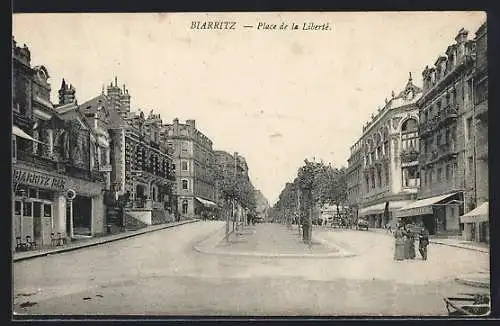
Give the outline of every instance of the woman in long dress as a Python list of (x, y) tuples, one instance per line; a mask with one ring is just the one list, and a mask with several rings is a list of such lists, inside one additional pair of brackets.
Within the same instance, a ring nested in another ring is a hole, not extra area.
[(404, 259), (410, 259), (410, 233), (408, 230), (407, 226), (405, 225), (403, 230), (404, 248)]
[(402, 231), (400, 226), (398, 226), (394, 233), (395, 243), (395, 247), (394, 260), (398, 260), (399, 261), (404, 259), (404, 236), (403, 231)]

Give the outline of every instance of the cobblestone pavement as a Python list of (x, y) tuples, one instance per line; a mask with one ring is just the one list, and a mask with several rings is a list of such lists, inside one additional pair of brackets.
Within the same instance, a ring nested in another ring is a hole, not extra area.
[(393, 262), (392, 257), (392, 239), (379, 234), (360, 231), (315, 231), (320, 236), (357, 252), (358, 256), (330, 259), (242, 257), (208, 255), (192, 250), (195, 244), (223, 228), (223, 222), (199, 222), (145, 234), (131, 238), (94, 247), (31, 260), (16, 262), (13, 266), (13, 289), (14, 311), (18, 314), (61, 314), (208, 315), (372, 315), (432, 315), (447, 315), (442, 296), (487, 289), (476, 289), (453, 281), (457, 274), (474, 272), (487, 267), (487, 255), (451, 247), (430, 245), (429, 261), (415, 261)]

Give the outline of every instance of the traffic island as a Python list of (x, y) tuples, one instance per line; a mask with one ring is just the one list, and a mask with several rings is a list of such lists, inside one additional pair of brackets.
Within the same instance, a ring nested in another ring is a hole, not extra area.
[(325, 241), (314, 237), (310, 244), (304, 243), (298, 234), (286, 228), (286, 226), (274, 224), (258, 224), (258, 225), (237, 231), (231, 232), (226, 240), (225, 232), (225, 228), (211, 235), (206, 239), (199, 242), (194, 246), (194, 250), (202, 253), (220, 255), (237, 256), (280, 258), (334, 258), (354, 256), (353, 254), (333, 244), (329, 244)]

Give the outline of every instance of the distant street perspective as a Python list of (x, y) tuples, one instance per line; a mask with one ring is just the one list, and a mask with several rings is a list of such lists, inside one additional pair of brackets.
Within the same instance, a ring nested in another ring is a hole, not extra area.
[(486, 16), (482, 12), (322, 13), (268, 13), (269, 22), (250, 22), (256, 19), (251, 13), (222, 13), (229, 21), (203, 21), (209, 14), (14, 14), (12, 42), (12, 205), (11, 209), (12, 301), (13, 319), (77, 315), (96, 316), (414, 316), (484, 317), (491, 314), (490, 283), (490, 228), (488, 146), (488, 73)]

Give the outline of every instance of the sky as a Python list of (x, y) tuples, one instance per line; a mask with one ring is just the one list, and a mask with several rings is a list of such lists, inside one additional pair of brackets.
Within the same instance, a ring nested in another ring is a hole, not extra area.
[[(197, 128), (213, 141), (214, 149), (238, 153), (246, 158), (252, 183), (264, 194), (271, 204), (275, 203), (286, 182), (291, 182), (306, 158), (316, 158), (337, 167), (346, 166), (350, 148), (361, 135), (362, 127), (392, 93), (403, 89), (411, 71), (414, 83), (421, 85), (421, 73), (426, 65), (432, 66), (438, 57), (444, 53), (462, 27), (468, 30), (470, 39), (487, 17), (484, 12), (408, 12), (290, 13), (168, 13), (18, 14), (13, 15), (13, 35), (19, 45), (26, 44), (30, 49), (33, 66), (44, 65), (48, 70), (52, 87), (52, 102), (57, 103), (57, 93), (63, 77), (75, 87), (77, 100), (81, 103), (101, 93), (102, 85), (108, 85), (117, 77), (119, 86), (125, 84), (131, 96), (132, 109), (160, 113), (165, 124), (178, 117), (180, 122), (195, 118)], [(191, 29), (192, 21), (235, 21), (235, 30), (211, 30)], [(258, 23), (289, 25), (287, 30), (257, 30)], [(328, 23), (328, 30), (302, 30), (302, 25), (310, 22), (320, 25)], [(289, 30), (292, 22), (299, 26), (299, 30)]]

